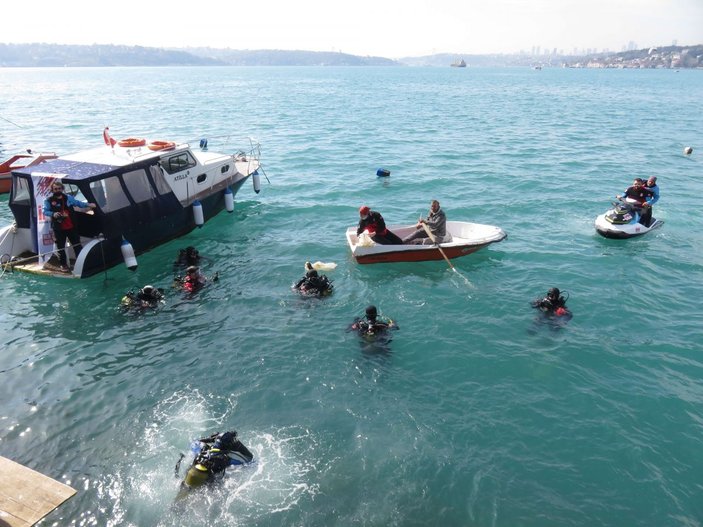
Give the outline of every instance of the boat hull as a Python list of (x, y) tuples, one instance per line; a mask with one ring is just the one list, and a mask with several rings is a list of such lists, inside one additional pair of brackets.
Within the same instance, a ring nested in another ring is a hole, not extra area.
[(30, 166), (35, 166), (47, 160), (54, 159), (57, 157), (54, 153), (39, 154), (33, 153), (23, 153), (21, 154), (16, 154), (0, 164), (0, 194), (10, 193), (12, 185), (12, 170)]
[[(381, 245), (377, 244), (369, 247), (359, 246), (355, 227), (348, 228), (346, 234), (347, 240), (353, 256), (357, 263), (362, 264), (416, 262), (442, 260), (445, 256), (450, 259), (457, 258), (471, 254), (493, 243), (501, 242), (508, 235), (498, 227), (487, 225), (464, 222), (447, 222), (447, 230), (452, 236), (452, 241), (448, 243), (443, 243), (438, 246), (434, 245)], [(414, 225), (401, 225), (399, 226), (389, 226), (390, 230), (402, 238), (412, 233), (415, 229)]]
[(7, 173), (3, 174), (0, 174), (0, 194), (9, 193), (11, 189), (11, 173)]
[[(415, 250), (391, 251), (377, 254), (363, 255), (354, 255), (356, 262), (360, 264), (390, 263), (411, 262), (417, 262), (439, 260), (445, 259), (437, 247), (422, 248), (420, 245)], [(471, 254), (485, 247), (490, 244), (483, 244), (445, 248), (442, 249), (447, 258), (452, 259)]]
[(649, 232), (662, 226), (664, 220), (653, 219), (650, 228), (636, 222), (622, 225), (616, 225), (609, 222), (605, 219), (606, 214), (601, 214), (596, 219), (594, 225), (598, 234), (606, 238), (613, 239), (626, 239), (641, 236)]

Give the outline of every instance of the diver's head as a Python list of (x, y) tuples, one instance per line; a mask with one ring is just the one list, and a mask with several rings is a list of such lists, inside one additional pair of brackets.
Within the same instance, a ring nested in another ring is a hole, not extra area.
[(154, 295), (156, 291), (153, 285), (145, 285), (142, 289), (141, 291), (144, 295), (149, 296), (154, 296)]
[(647, 186), (649, 186), (651, 187), (656, 185), (657, 177), (655, 176), (650, 176), (647, 180)]
[(230, 450), (234, 449), (238, 440), (237, 437), (237, 433), (234, 429), (233, 431), (228, 431), (224, 433), (219, 434), (214, 443), (213, 446), (222, 450)]
[(196, 248), (192, 246), (188, 246), (185, 250), (185, 254), (189, 261), (196, 261), (199, 257), (199, 252)]
[(374, 305), (370, 305), (365, 309), (366, 317), (370, 320), (375, 320), (377, 317), (377, 309)]
[(319, 276), (317, 271), (313, 269), (306, 271), (306, 277), (309, 278), (313, 277), (317, 277)]
[(547, 293), (547, 297), (550, 299), (554, 299), (555, 300), (559, 298), (560, 294), (560, 290), (557, 288), (550, 288)]
[(190, 265), (186, 270), (186, 271), (189, 275), (197, 273), (199, 269), (199, 267), (194, 265)]
[(364, 205), (365, 206), (360, 207), (359, 212), (361, 218), (363, 219), (367, 218), (370, 212), (370, 208), (369, 207)]

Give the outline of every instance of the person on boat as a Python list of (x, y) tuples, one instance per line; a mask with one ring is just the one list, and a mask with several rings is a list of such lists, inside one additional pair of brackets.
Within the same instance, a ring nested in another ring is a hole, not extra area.
[(403, 244), (402, 240), (395, 234), (388, 229), (382, 216), (379, 212), (373, 211), (367, 206), (363, 205), (359, 210), (360, 219), (356, 234), (359, 235), (366, 230), (373, 241), (379, 244), (388, 245)]
[(649, 190), (652, 194), (651, 196), (646, 199), (649, 206), (644, 209), (641, 216), (640, 222), (647, 227), (649, 227), (652, 221), (653, 205), (657, 203), (660, 197), (660, 190), (658, 185), (656, 176), (650, 176), (645, 183), (645, 188)]
[(43, 211), (45, 217), (50, 218), (59, 260), (61, 272), (70, 272), (68, 257), (66, 253), (66, 241), (69, 240), (77, 258), (82, 247), (80, 237), (75, 228), (75, 223), (73, 215), (74, 208), (89, 209), (97, 208), (95, 204), (83, 202), (63, 192), (64, 186), (60, 180), (54, 180), (51, 185), (52, 194), (44, 200)]
[(151, 285), (146, 285), (140, 289), (137, 293), (130, 292), (126, 293), (121, 302), (122, 306), (126, 308), (149, 309), (156, 308), (164, 298), (163, 294), (163, 290), (156, 288)]
[(429, 245), (435, 243), (423, 228), (423, 224), (426, 225), (437, 243), (445, 243), (451, 241), (451, 235), (448, 235), (446, 229), (446, 216), (437, 200), (432, 200), (429, 212), (426, 218), (419, 218), (418, 222), (415, 226), (415, 231), (402, 239), (404, 244), (420, 244)]
[(532, 306), (539, 309), (544, 313), (548, 315), (552, 315), (560, 317), (563, 316), (570, 316), (571, 314), (566, 305), (566, 299), (561, 294), (560, 289), (553, 287), (547, 291), (546, 297), (536, 299), (532, 302)]
[[(181, 484), (177, 499), (183, 498), (193, 489), (222, 480), (228, 467), (247, 464), (253, 462), (254, 456), (250, 451), (239, 439), (236, 430), (221, 433), (217, 432), (207, 437), (199, 439), (193, 446), (197, 453)], [(183, 455), (182, 454), (176, 466), (176, 474), (178, 474)]]
[(314, 296), (318, 297), (327, 296), (333, 292), (333, 286), (331, 282), (325, 275), (321, 275), (308, 263), (306, 263), (306, 274), (292, 287), (304, 296)]
[(201, 257), (198, 250), (194, 246), (189, 246), (184, 249), (180, 248), (177, 258), (174, 263), (174, 269), (181, 269), (186, 268), (190, 266), (196, 265), (200, 265), (201, 261)]
[(635, 178), (632, 186), (628, 187), (622, 195), (617, 195), (616, 198), (620, 200), (626, 198), (636, 201), (635, 206), (641, 209), (640, 218), (640, 222), (644, 224), (643, 218), (649, 217), (651, 220), (651, 211), (646, 211), (650, 206), (648, 202), (654, 195), (653, 191), (645, 187), (645, 181), (641, 178)]
[(386, 332), (392, 329), (396, 330), (399, 329), (397, 325), (393, 320), (383, 317), (379, 317), (377, 309), (375, 305), (369, 305), (365, 311), (365, 318), (358, 318), (350, 325), (349, 330), (351, 331), (355, 331), (361, 336), (375, 336)]

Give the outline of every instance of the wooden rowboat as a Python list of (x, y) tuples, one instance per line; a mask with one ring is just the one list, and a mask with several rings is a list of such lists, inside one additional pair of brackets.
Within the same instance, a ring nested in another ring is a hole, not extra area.
[[(347, 240), (353, 256), (359, 264), (411, 262), (438, 260), (443, 259), (443, 255), (436, 245), (385, 245), (377, 244), (369, 246), (359, 245), (359, 240), (356, 233), (357, 227), (349, 227), (346, 232)], [(467, 255), (477, 251), (493, 243), (499, 242), (506, 238), (507, 234), (497, 226), (457, 221), (447, 221), (447, 232), (452, 235), (452, 241), (439, 245), (447, 258), (455, 258)], [(415, 224), (411, 225), (397, 225), (389, 226), (390, 230), (402, 238), (414, 232)]]

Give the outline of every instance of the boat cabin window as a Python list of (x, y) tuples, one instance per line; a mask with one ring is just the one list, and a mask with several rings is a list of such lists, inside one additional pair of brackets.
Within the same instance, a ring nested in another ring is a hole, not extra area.
[(115, 211), (130, 205), (129, 200), (120, 183), (119, 177), (114, 176), (108, 178), (91, 182), (90, 187), (97, 204), (103, 212), (108, 212)]
[(73, 197), (80, 201), (86, 202), (88, 201), (85, 197), (81, 190), (74, 184), (63, 181), (64, 189), (64, 193)]
[(189, 152), (182, 152), (178, 154), (162, 160), (160, 162), (162, 166), (167, 173), (172, 174), (186, 170), (193, 167), (197, 164), (192, 156)]
[(230, 165), (226, 164), (228, 165), (223, 165), (221, 168), (221, 172), (222, 174), (226, 174), (229, 170), (230, 169)]
[(197, 176), (197, 180), (196, 178), (197, 183), (203, 183), (207, 178), (207, 174), (201, 174)]
[(153, 165), (149, 167), (151, 176), (157, 191), (161, 195), (167, 194), (171, 192), (171, 188), (166, 181), (163, 174), (163, 169), (158, 165)]
[(123, 174), (123, 179), (128, 190), (135, 203), (140, 203), (155, 198), (156, 194), (151, 185), (147, 177), (146, 171), (143, 169), (140, 169), (129, 172)]
[(24, 178), (20, 177), (13, 177), (12, 196), (12, 203), (25, 205), (29, 205), (30, 201), (30, 197), (28, 180)]

